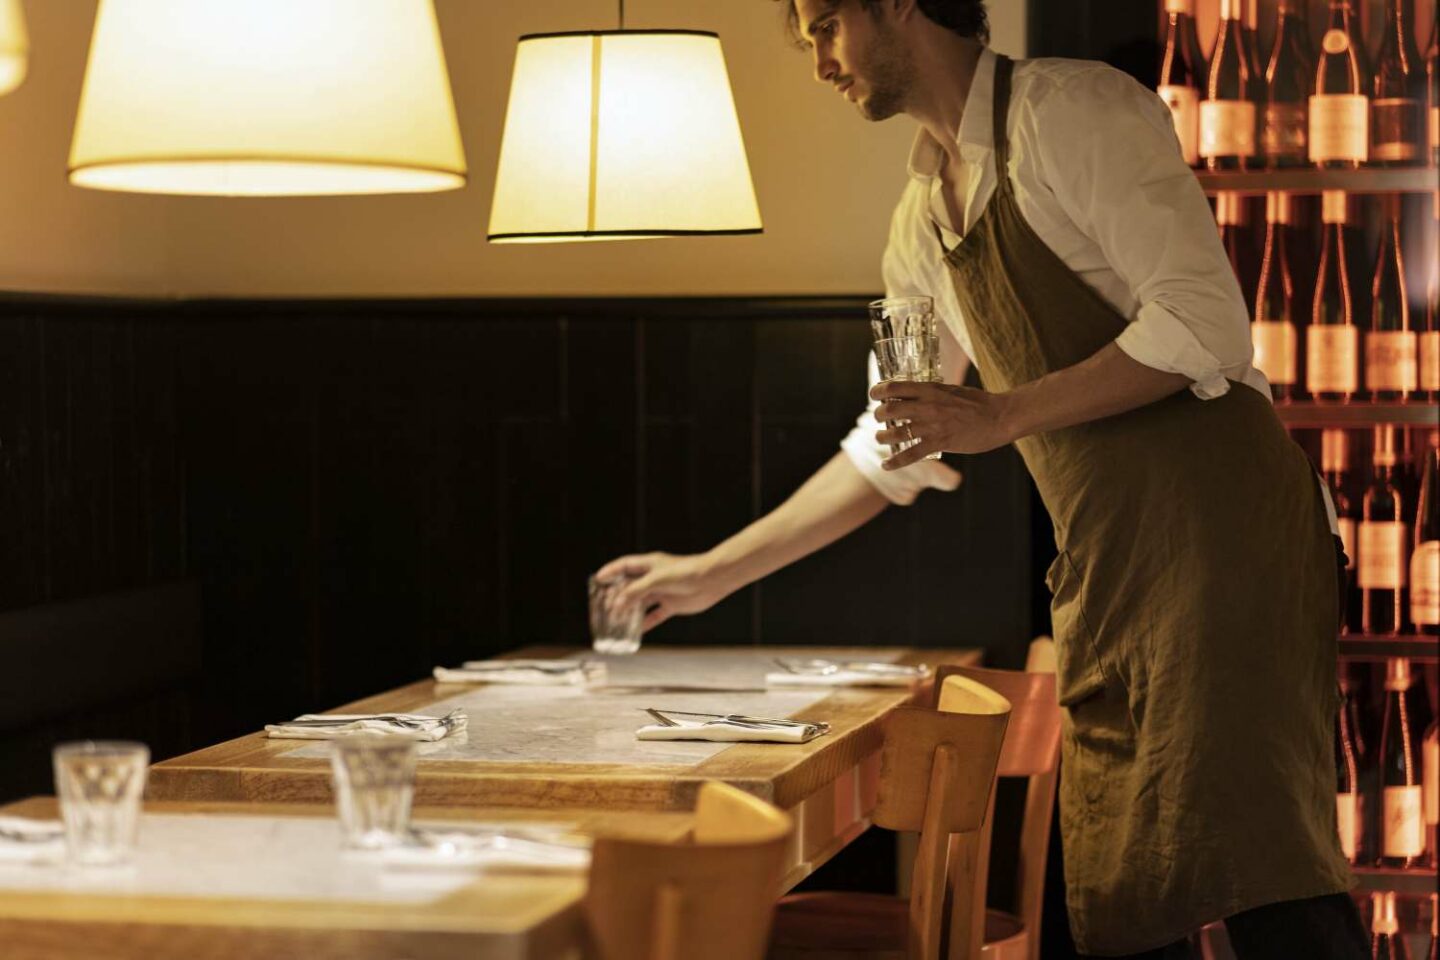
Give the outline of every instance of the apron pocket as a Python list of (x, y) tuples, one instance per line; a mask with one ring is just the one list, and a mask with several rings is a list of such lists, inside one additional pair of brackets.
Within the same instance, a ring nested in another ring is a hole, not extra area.
[(1081, 582), (1067, 551), (1061, 550), (1046, 574), (1047, 585), (1052, 593), (1052, 629), (1056, 645), (1058, 702), (1063, 707), (1071, 707), (1099, 694), (1107, 686), (1107, 678), (1095, 648), (1093, 637), (1086, 620), (1081, 599)]

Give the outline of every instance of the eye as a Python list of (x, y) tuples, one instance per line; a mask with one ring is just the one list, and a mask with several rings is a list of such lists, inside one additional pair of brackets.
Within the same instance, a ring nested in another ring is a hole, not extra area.
[(832, 19), (825, 22), (818, 28), (817, 32), (826, 36), (834, 36), (838, 29), (838, 21)]

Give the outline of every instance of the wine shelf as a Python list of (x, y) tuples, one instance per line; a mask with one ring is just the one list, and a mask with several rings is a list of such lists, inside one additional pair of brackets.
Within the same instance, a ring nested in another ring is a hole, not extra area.
[(1421, 635), (1371, 635), (1348, 634), (1339, 636), (1340, 655), (1352, 660), (1356, 659), (1381, 661), (1397, 657), (1405, 657), (1415, 662), (1430, 663), (1440, 662), (1440, 637)]
[(1359, 401), (1349, 404), (1302, 402), (1276, 403), (1275, 409), (1283, 424), (1293, 428), (1335, 428), (1386, 425), (1413, 426), (1436, 426), (1440, 419), (1440, 405), (1420, 402), (1376, 402)]
[(1358, 881), (1360, 889), (1371, 892), (1393, 891), (1401, 895), (1427, 897), (1436, 891), (1437, 873), (1434, 868), (1417, 868), (1407, 869), (1383, 867), (1355, 866), (1351, 869)]
[(1206, 193), (1233, 192), (1243, 194), (1261, 194), (1274, 191), (1308, 194), (1316, 194), (1329, 190), (1339, 190), (1351, 193), (1426, 193), (1435, 191), (1440, 184), (1440, 172), (1434, 167), (1384, 168), (1353, 170), (1324, 170), (1304, 168), (1300, 169), (1245, 172), (1196, 171), (1197, 177)]

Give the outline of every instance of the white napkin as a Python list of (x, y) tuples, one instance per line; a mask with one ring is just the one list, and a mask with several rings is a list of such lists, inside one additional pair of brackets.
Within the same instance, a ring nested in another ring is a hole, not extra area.
[(796, 669), (766, 673), (766, 686), (831, 687), (864, 686), (887, 687), (911, 687), (929, 676), (929, 668), (922, 665), (913, 666), (885, 663), (850, 663), (842, 664), (816, 660)]
[(41, 820), (11, 816), (0, 816), (0, 863), (46, 863), (57, 862), (65, 857), (64, 826), (60, 820)]
[(535, 872), (583, 872), (589, 868), (591, 858), (590, 841), (557, 827), (528, 824), (524, 826), (475, 829), (435, 827), (415, 827), (408, 842), (384, 848), (380, 853), (380, 861), (387, 869), (478, 869)]
[[(288, 723), (267, 725), (265, 730), (269, 738), (310, 739), (331, 739), (359, 732), (404, 735), (420, 741), (438, 741), (453, 733), (465, 730), (468, 720), (463, 711), (458, 711), (446, 718), (415, 714), (367, 715), (305, 714)], [(395, 717), (418, 724), (400, 723), (386, 717)]]
[(531, 685), (578, 685), (601, 682), (605, 676), (604, 663), (567, 659), (552, 660), (534, 659), (501, 660), (467, 661), (459, 668), (436, 667), (433, 672), (434, 680), (447, 683), (485, 683)]
[(816, 726), (808, 725), (757, 727), (732, 723), (724, 720), (691, 720), (675, 717), (675, 726), (656, 724), (646, 725), (636, 730), (636, 738), (642, 740), (698, 740), (720, 742), (750, 742), (803, 743), (825, 732)]

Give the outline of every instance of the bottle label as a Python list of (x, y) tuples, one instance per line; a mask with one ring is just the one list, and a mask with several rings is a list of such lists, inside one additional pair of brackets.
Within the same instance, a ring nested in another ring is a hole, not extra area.
[(1358, 585), (1363, 589), (1378, 589), (1399, 590), (1405, 586), (1406, 572), (1405, 546), (1407, 526), (1404, 522), (1361, 521), (1358, 531)]
[(1307, 109), (1304, 103), (1291, 104), (1269, 103), (1265, 109), (1262, 137), (1263, 152), (1268, 156), (1294, 156), (1303, 158), (1307, 156)]
[(1354, 325), (1311, 325), (1307, 331), (1307, 388), (1310, 393), (1355, 393), (1358, 388), (1358, 330)]
[(1196, 166), (1199, 162), (1199, 92), (1190, 86), (1162, 85), (1157, 88), (1157, 93), (1169, 107), (1183, 157), (1188, 166)]
[(1376, 161), (1406, 161), (1416, 159), (1419, 155), (1419, 118), (1422, 107), (1420, 101), (1412, 98), (1378, 98), (1373, 101), (1373, 125), (1374, 133), (1370, 159)]
[(1366, 333), (1366, 384), (1369, 390), (1408, 391), (1416, 390), (1417, 378), (1417, 341), (1413, 330)]
[(1256, 108), (1254, 102), (1230, 100), (1205, 100), (1199, 104), (1200, 156), (1207, 157), (1254, 156), (1256, 152)]
[(1385, 787), (1383, 791), (1383, 821), (1382, 856), (1393, 858), (1407, 858), (1420, 856), (1424, 850), (1424, 835), (1422, 813), (1422, 788), (1418, 785), (1409, 786)]
[(1358, 825), (1357, 808), (1357, 797), (1355, 793), (1337, 793), (1337, 818), (1340, 842), (1345, 859), (1350, 862), (1354, 862), (1357, 854)]
[(1356, 522), (1353, 518), (1339, 517), (1337, 521), (1338, 533), (1341, 539), (1347, 560), (1346, 570), (1355, 570), (1356, 562)]
[(1410, 565), (1410, 596), (1411, 620), (1416, 626), (1440, 625), (1440, 541), (1432, 540), (1417, 544), (1412, 555)]
[(1254, 347), (1254, 364), (1272, 384), (1293, 385), (1297, 379), (1297, 336), (1295, 327), (1292, 323), (1281, 321), (1258, 321), (1252, 324), (1252, 339)]
[(1429, 331), (1420, 334), (1418, 338), (1418, 385), (1421, 390), (1440, 391), (1440, 331)]
[(1309, 98), (1309, 157), (1312, 162), (1339, 161), (1365, 162), (1368, 158), (1369, 138), (1369, 98), (1363, 95), (1345, 94), (1341, 95), (1316, 95)]

